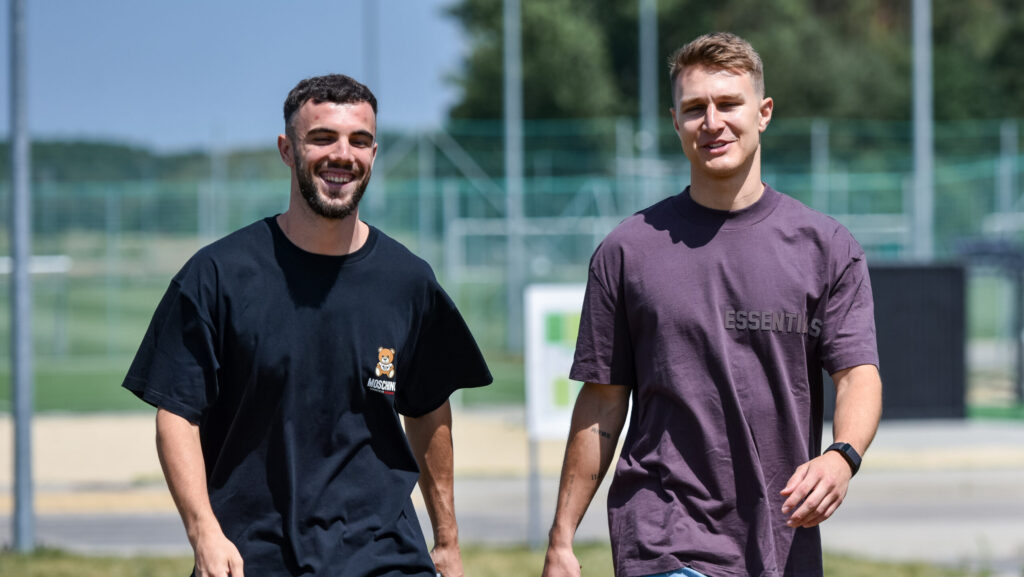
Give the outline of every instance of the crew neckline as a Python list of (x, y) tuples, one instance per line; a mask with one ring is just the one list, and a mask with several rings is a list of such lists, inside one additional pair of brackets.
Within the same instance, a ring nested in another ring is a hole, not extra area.
[(372, 252), (375, 247), (380, 231), (373, 226), (367, 223), (368, 229), (367, 239), (360, 248), (350, 253), (342, 255), (330, 255), (310, 252), (293, 243), (284, 232), (277, 220), (278, 214), (264, 219), (270, 228), (274, 237), (291, 251), (297, 254), (301, 258), (326, 261), (338, 264), (353, 264), (363, 260)]
[(707, 207), (696, 202), (691, 195), (689, 186), (676, 196), (673, 204), (682, 217), (689, 223), (700, 226), (714, 226), (724, 230), (732, 230), (745, 228), (757, 224), (769, 216), (777, 207), (782, 195), (765, 183), (763, 192), (758, 200), (746, 207), (736, 210), (720, 210)]

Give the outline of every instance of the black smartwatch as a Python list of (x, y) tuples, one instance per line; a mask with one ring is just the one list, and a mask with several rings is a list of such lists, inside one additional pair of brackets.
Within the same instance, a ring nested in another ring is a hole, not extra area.
[(862, 459), (855, 449), (848, 443), (838, 442), (829, 446), (824, 452), (833, 451), (839, 452), (847, 462), (852, 471), (851, 477), (857, 473), (861, 465)]

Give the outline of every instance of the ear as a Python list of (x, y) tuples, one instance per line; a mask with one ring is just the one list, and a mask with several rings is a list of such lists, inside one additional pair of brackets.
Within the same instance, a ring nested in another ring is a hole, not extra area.
[(282, 160), (289, 168), (294, 168), (294, 161), (293, 146), (288, 136), (282, 134), (278, 136), (277, 145)]
[(670, 115), (672, 119), (674, 129), (678, 135), (680, 128), (676, 116), (674, 107), (670, 107), (668, 110)]
[(773, 98), (767, 97), (762, 100), (759, 110), (760, 117), (759, 124), (759, 132), (765, 132), (772, 117), (773, 109)]

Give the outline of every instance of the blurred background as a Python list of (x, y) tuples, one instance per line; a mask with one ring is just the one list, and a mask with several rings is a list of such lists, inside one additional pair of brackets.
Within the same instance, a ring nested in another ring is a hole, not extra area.
[[(775, 99), (774, 120), (763, 138), (763, 175), (768, 184), (845, 223), (863, 245), (874, 270), (911, 271), (886, 285), (896, 304), (936, 290), (947, 296), (942, 309), (924, 307), (904, 325), (947, 328), (955, 343), (931, 357), (960, 356), (938, 411), (891, 415), (1024, 421), (1020, 380), (1024, 255), (1024, 158), (1024, 7), (1016, 0), (636, 0), (518, 0), (518, 59), (509, 54), (507, 0), (319, 0), (297, 3), (205, 2), (145, 3), (27, 0), (25, 15), (27, 123), (31, 140), (31, 230), (35, 412), (39, 414), (133, 414), (147, 409), (119, 386), (158, 300), (175, 272), (199, 246), (287, 206), (289, 174), (275, 148), (284, 96), (300, 78), (337, 71), (364, 81), (378, 96), (380, 153), (360, 215), (428, 260), (469, 321), (497, 378), (494, 386), (464, 392), (457, 400), (463, 410), (523, 407), (522, 289), (532, 283), (582, 283), (593, 248), (622, 218), (685, 187), (689, 170), (671, 127), (667, 59), (674, 49), (705, 31), (728, 30), (747, 38), (764, 58), (767, 94)], [(0, 230), (0, 254), (10, 254), (11, 45), (0, 43)], [(930, 46), (930, 114), (915, 117), (915, 41)], [(10, 359), (0, 357), (0, 410), (10, 411)], [(929, 36), (914, 38), (914, 6), (930, 9)], [(0, 349), (10, 349), (10, 307), (0, 308)], [(10, 259), (0, 262), (0, 295), (8, 302)], [(914, 393), (907, 405), (928, 395), (930, 383), (899, 382)], [(953, 270), (939, 283), (912, 271)], [(0, 11), (0, 29), (9, 34), (11, 0)], [(521, 86), (508, 80), (509, 66), (521, 71)]]

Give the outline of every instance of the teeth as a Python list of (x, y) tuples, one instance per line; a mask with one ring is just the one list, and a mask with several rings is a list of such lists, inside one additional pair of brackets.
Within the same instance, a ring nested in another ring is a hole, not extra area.
[(351, 177), (345, 176), (326, 175), (322, 177), (325, 181), (336, 184), (346, 184), (352, 180)]

